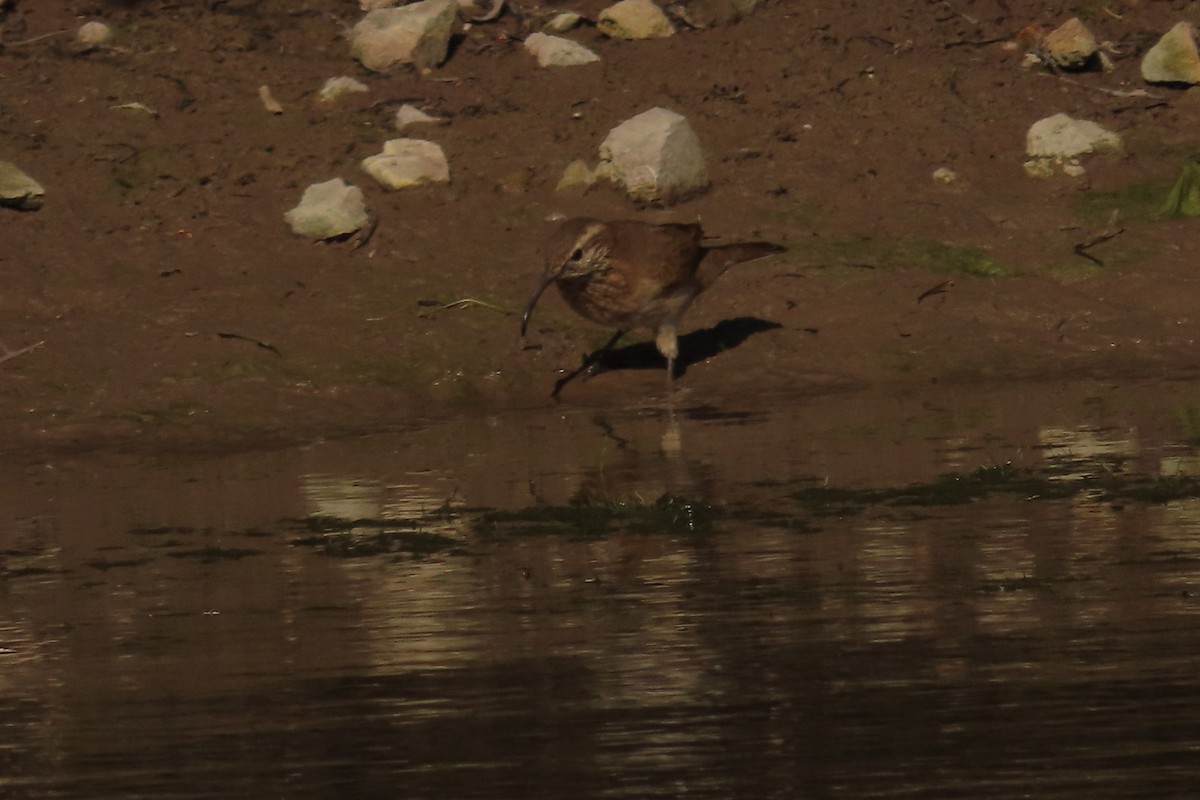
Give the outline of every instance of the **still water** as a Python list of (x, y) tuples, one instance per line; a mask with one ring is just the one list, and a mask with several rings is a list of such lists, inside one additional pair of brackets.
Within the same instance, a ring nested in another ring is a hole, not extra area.
[(617, 410), (560, 406), (274, 452), (191, 458), (108, 454), (5, 465), (0, 487), (0, 798), (451, 798), (1200, 797), (1200, 388), (1092, 383), (779, 398), (738, 406), (695, 401)]

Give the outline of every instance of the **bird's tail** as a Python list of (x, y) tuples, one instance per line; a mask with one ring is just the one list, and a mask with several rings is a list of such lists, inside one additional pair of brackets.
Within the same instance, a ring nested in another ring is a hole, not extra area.
[(712, 246), (706, 246), (706, 252), (697, 271), (697, 276), (702, 287), (707, 288), (728, 269), (737, 264), (785, 252), (787, 248), (768, 242), (743, 242)]

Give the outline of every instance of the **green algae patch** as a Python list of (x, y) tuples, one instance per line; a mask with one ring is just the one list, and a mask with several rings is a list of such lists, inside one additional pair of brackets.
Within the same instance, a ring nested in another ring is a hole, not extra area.
[(1157, 211), (1156, 216), (1167, 218), (1200, 217), (1200, 162), (1194, 161), (1189, 161), (1184, 166), (1180, 174), (1168, 193), (1167, 198)]
[(835, 268), (855, 268), (869, 270), (922, 270), (934, 273), (992, 278), (1012, 277), (1021, 273), (1015, 267), (996, 261), (982, 248), (976, 246), (915, 239), (880, 240), (868, 239), (835, 239), (804, 243), (792, 249), (810, 258), (826, 262), (825, 266)]

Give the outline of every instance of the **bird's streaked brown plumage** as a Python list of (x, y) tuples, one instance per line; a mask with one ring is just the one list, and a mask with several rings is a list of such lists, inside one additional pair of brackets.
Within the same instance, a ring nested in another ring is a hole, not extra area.
[(649, 328), (655, 332), (657, 349), (667, 358), (668, 379), (674, 376), (674, 363), (678, 355), (677, 329), (688, 308), (729, 266), (781, 252), (783, 248), (763, 241), (705, 246), (700, 224), (654, 224), (630, 220), (604, 222), (589, 218), (573, 218), (562, 222), (545, 246), (545, 271), (524, 312), (521, 330), (523, 336), (540, 296), (551, 283), (556, 284), (565, 301), (581, 316), (622, 333), (635, 328)]

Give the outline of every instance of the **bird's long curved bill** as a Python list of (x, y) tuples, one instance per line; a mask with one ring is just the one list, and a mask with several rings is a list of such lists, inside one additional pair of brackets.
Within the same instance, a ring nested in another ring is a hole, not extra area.
[(536, 305), (540, 297), (549, 285), (553, 282), (553, 278), (549, 276), (544, 276), (535, 290), (528, 303), (522, 317), (521, 327), (520, 331), (522, 337), (526, 335), (526, 331)]

